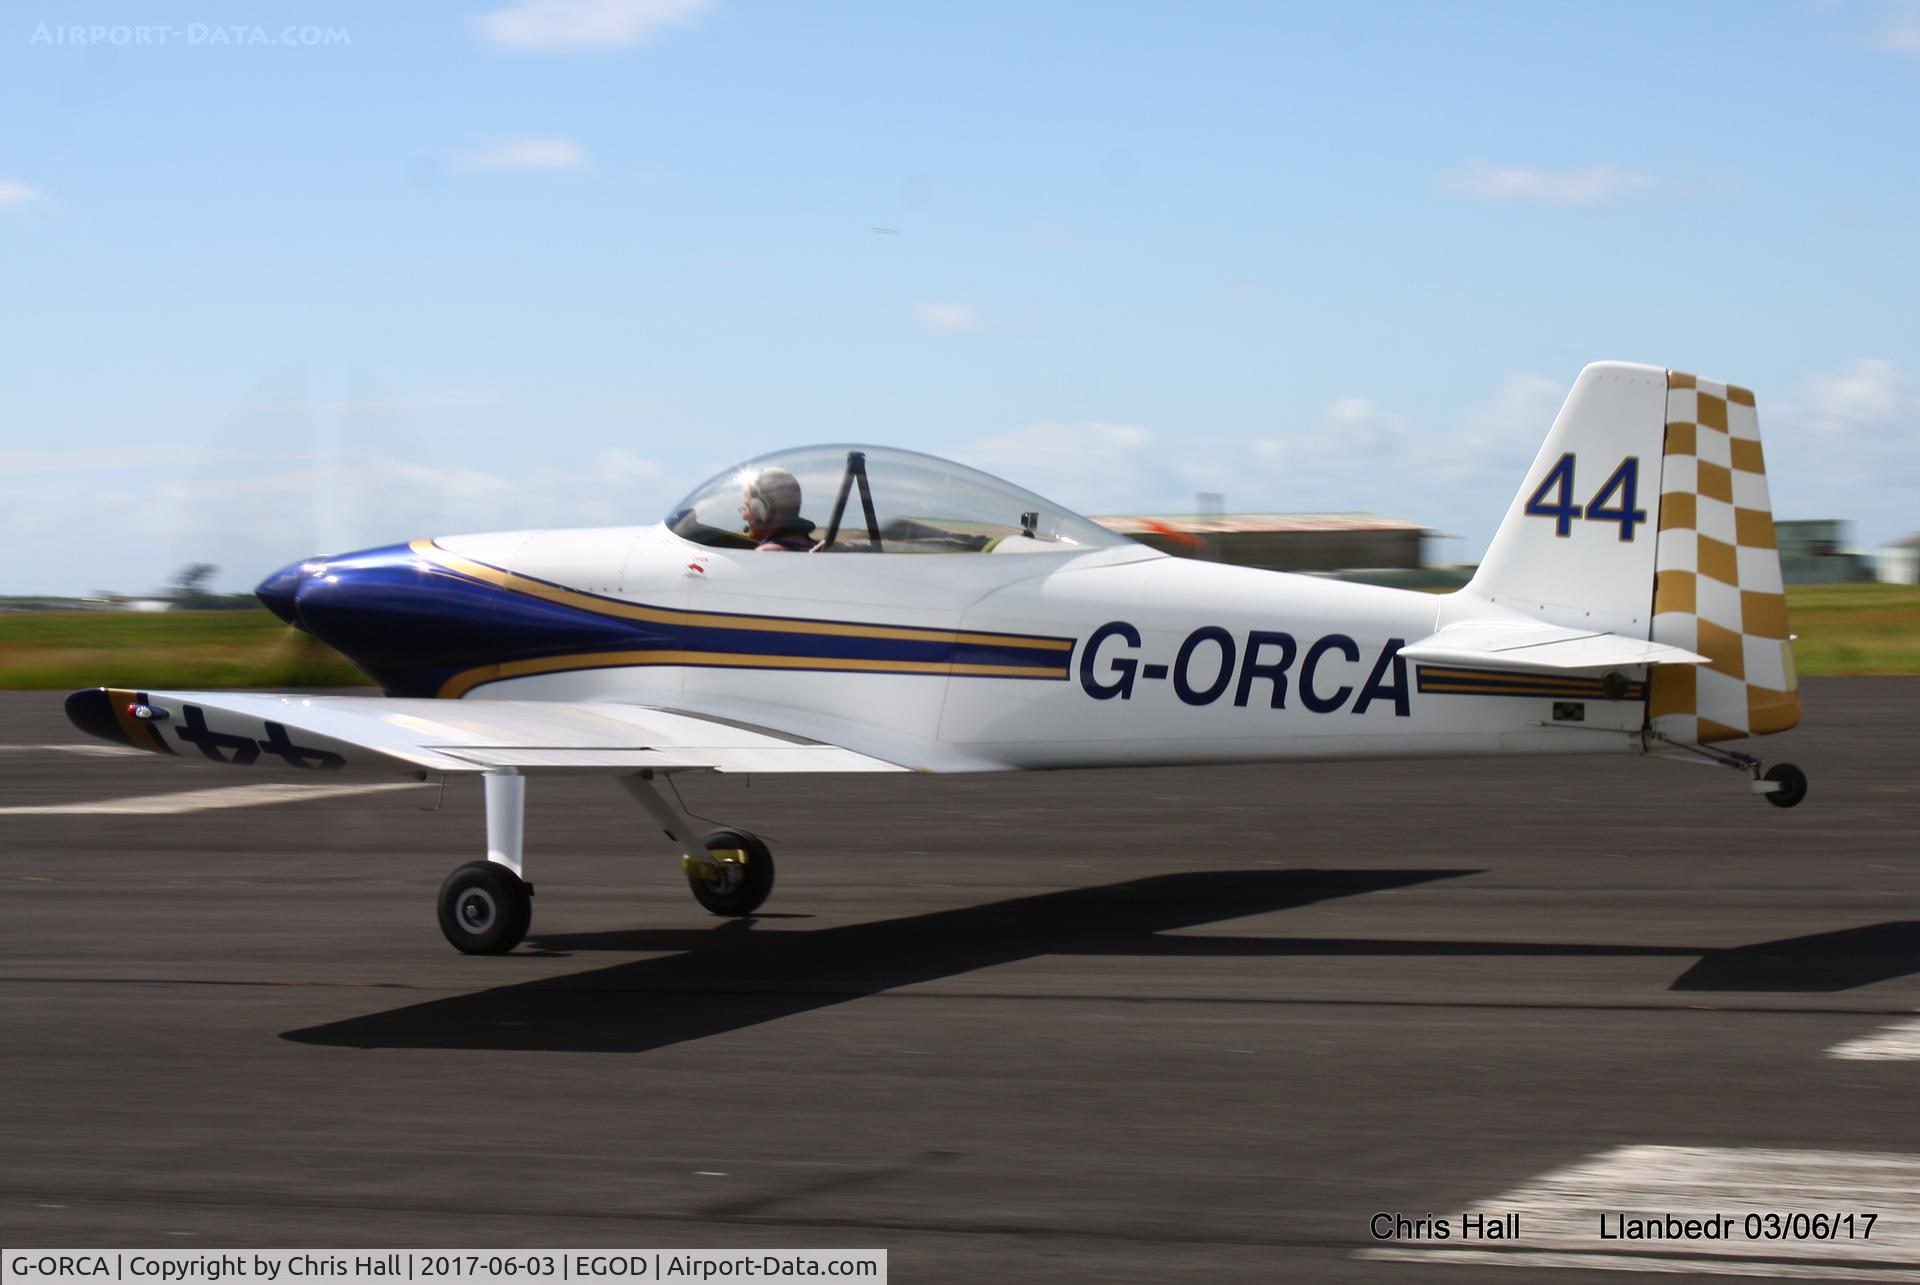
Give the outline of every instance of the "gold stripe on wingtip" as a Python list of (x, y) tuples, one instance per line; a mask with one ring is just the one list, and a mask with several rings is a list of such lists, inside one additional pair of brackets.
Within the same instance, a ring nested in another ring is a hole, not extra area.
[(106, 689), (111, 708), (120, 727), (134, 746), (151, 752), (164, 753), (172, 752), (161, 738), (158, 729), (149, 722), (135, 717), (129, 711), (128, 707), (137, 701), (138, 692), (131, 689), (110, 689)]
[(662, 608), (620, 602), (551, 585), (445, 551), (430, 539), (410, 541), (409, 548), (425, 561), (501, 588), (607, 616), (688, 627), (713, 628), (823, 636), (1014, 647), (1025, 650), (1071, 652), (1075, 640), (900, 626), (887, 626), (808, 621), (782, 617), (731, 615)]

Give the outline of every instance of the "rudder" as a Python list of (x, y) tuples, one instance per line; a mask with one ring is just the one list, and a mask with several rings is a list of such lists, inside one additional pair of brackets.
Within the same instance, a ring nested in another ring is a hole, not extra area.
[(1659, 666), (1653, 675), (1648, 712), (1652, 730), (1678, 741), (1703, 743), (1785, 731), (1799, 723), (1799, 702), (1783, 585), (1759, 434), (1755, 398), (1750, 390), (1669, 370), (1665, 432), (1661, 461), (1652, 640), (1705, 654), (1707, 666)]

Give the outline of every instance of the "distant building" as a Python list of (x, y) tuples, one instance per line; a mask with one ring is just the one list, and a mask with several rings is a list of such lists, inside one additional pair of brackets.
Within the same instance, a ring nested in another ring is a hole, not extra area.
[(1872, 576), (1866, 558), (1846, 548), (1848, 523), (1837, 520), (1799, 520), (1775, 522), (1775, 531), (1783, 578), (1786, 584), (1830, 584), (1869, 580)]
[(1105, 516), (1093, 519), (1102, 525), (1171, 554), (1288, 572), (1326, 572), (1358, 569), (1419, 571), (1424, 565), (1424, 542), (1429, 530), (1416, 523), (1364, 513), (1294, 514), (1192, 514)]
[(1885, 583), (1912, 585), (1920, 585), (1920, 534), (1914, 534), (1882, 547), (1875, 554), (1877, 579)]

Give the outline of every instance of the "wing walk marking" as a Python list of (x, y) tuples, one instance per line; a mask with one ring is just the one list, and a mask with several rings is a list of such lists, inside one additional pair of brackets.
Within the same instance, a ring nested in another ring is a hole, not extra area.
[(419, 782), (313, 785), (297, 783), (270, 783), (72, 803), (0, 807), (0, 816), (78, 815), (145, 816), (168, 815), (318, 800), (351, 795), (421, 788)]
[(899, 626), (869, 625), (786, 617), (741, 615), (661, 608), (631, 603), (571, 589), (453, 554), (428, 539), (412, 541), (410, 547), (421, 558), (446, 569), (511, 591), (604, 615), (679, 626), (939, 643), (985, 645), (1044, 651), (1071, 652), (1074, 639)]
[(484, 666), (457, 674), (444, 683), (437, 694), (442, 698), (458, 698), (486, 683), (519, 677), (590, 669), (636, 666), (682, 666), (798, 670), (1066, 680), (1067, 667), (1050, 668), (1022, 665), (1000, 665), (942, 661), (869, 660), (854, 658), (783, 656), (701, 651), (648, 650), (549, 657)]
[(1920, 1060), (1920, 1017), (1884, 1026), (1867, 1034), (1843, 1042), (1827, 1050), (1826, 1057), (1848, 1060)]

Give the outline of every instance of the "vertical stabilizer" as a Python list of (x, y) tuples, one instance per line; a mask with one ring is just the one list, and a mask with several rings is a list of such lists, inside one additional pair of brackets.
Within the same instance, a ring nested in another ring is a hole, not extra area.
[(1783, 586), (1752, 392), (1659, 367), (1609, 362), (1583, 368), (1472, 581), (1443, 612), (1443, 623), (1522, 616), (1561, 627), (1645, 639), (1707, 657), (1707, 664), (1653, 664), (1647, 712), (1652, 730), (1683, 742), (1707, 742), (1787, 730), (1798, 722), (1799, 708)]
[(1667, 372), (1660, 367), (1603, 361), (1583, 368), (1466, 593), (1551, 624), (1648, 639), (1657, 529), (1651, 519), (1657, 493), (1667, 402)]

